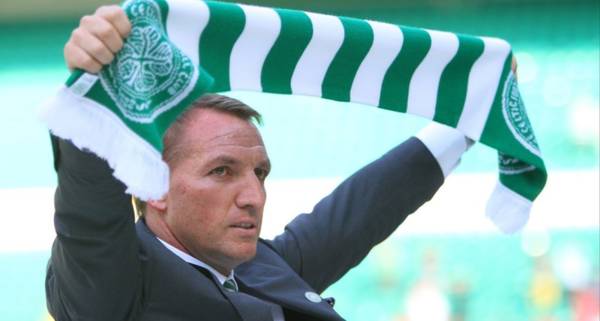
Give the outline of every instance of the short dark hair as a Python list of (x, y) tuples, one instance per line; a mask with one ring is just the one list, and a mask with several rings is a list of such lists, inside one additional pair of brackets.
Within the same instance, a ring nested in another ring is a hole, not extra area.
[[(175, 121), (167, 130), (163, 137), (163, 151), (162, 156), (164, 161), (168, 163), (174, 160), (175, 154), (174, 146), (176, 142), (181, 135), (189, 118), (192, 111), (200, 109), (208, 109), (218, 111), (235, 116), (243, 120), (260, 125), (262, 124), (262, 117), (259, 112), (237, 99), (222, 95), (216, 94), (206, 94), (194, 101)], [(134, 196), (132, 202), (134, 211), (138, 217), (143, 217), (146, 206), (145, 202)]]
[(168, 163), (174, 160), (176, 152), (174, 148), (178, 139), (181, 135), (193, 111), (200, 109), (208, 109), (218, 111), (232, 115), (249, 122), (257, 124), (262, 124), (262, 117), (258, 112), (249, 106), (238, 100), (227, 96), (216, 94), (207, 94), (194, 101), (177, 119), (167, 130), (163, 137), (163, 160)]

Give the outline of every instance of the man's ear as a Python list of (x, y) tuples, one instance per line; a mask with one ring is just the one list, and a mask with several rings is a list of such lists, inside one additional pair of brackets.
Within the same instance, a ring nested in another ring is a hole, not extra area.
[(161, 212), (161, 213), (166, 211), (167, 207), (166, 195), (165, 197), (164, 195), (161, 199), (157, 200), (151, 200), (147, 201), (147, 206), (152, 208), (156, 211)]

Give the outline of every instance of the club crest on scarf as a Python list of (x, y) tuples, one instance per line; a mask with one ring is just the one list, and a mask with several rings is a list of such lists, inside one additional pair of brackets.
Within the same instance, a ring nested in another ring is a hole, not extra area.
[(125, 117), (135, 122), (148, 123), (152, 122), (156, 117), (176, 104), (175, 98), (185, 90), (195, 78), (195, 69), (192, 61), (168, 40), (162, 21), (160, 7), (153, 1), (134, 1), (124, 7), (133, 25), (130, 34), (122, 49), (112, 63), (100, 73), (100, 78), (107, 91)]
[(532, 153), (540, 157), (540, 152), (539, 147), (525, 109), (521, 96), (519, 92), (516, 78), (512, 72), (510, 72), (503, 87), (502, 107), (503, 115), (508, 127), (517, 141), (518, 141), (527, 149)]

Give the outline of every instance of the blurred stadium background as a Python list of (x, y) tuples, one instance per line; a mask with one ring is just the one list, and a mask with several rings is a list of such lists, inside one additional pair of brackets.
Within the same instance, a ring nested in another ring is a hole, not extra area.
[[(392, 237), (377, 247), (367, 259), (324, 294), (336, 297), (336, 310), (349, 321), (376, 320), (466, 320), (470, 321), (517, 320), (554, 320), (599, 321), (600, 222), (599, 195), (600, 4), (597, 0), (429, 0), (422, 1), (390, 0), (253, 1), (249, 3), (296, 8), (449, 31), (506, 38), (512, 43), (519, 62), (519, 79), (526, 104), (550, 172), (548, 185), (534, 208), (528, 228), (516, 235), (502, 235), (483, 217), (484, 204), (495, 182), (496, 156), (490, 148), (475, 145), (433, 201), (411, 216)], [(44, 277), (52, 239), (52, 199), (55, 183), (48, 134), (35, 117), (35, 108), (65, 80), (68, 74), (62, 59), (62, 47), (80, 16), (109, 1), (95, 0), (0, 0), (0, 96), (3, 102), (0, 120), (0, 206), (0, 319), (8, 321), (50, 321), (45, 308)], [(230, 93), (260, 110), (264, 115), (263, 133), (275, 168), (268, 184), (269, 196), (263, 236), (273, 236), (296, 214), (307, 210), (346, 176), (420, 129), (426, 122), (414, 117), (347, 104), (310, 99), (246, 93)]]

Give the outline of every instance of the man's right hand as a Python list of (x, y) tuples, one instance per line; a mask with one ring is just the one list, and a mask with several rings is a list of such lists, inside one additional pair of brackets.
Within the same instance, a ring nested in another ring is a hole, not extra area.
[(105, 65), (110, 63), (114, 58), (116, 53), (122, 48), (124, 39), (127, 37), (131, 30), (131, 25), (125, 13), (122, 8), (116, 5), (110, 5), (98, 8), (93, 15), (85, 16), (81, 19), (79, 25), (72, 33), (64, 48), (64, 53), (65, 61), (69, 69), (72, 70), (76, 68), (84, 70), (90, 73), (97, 73)]

